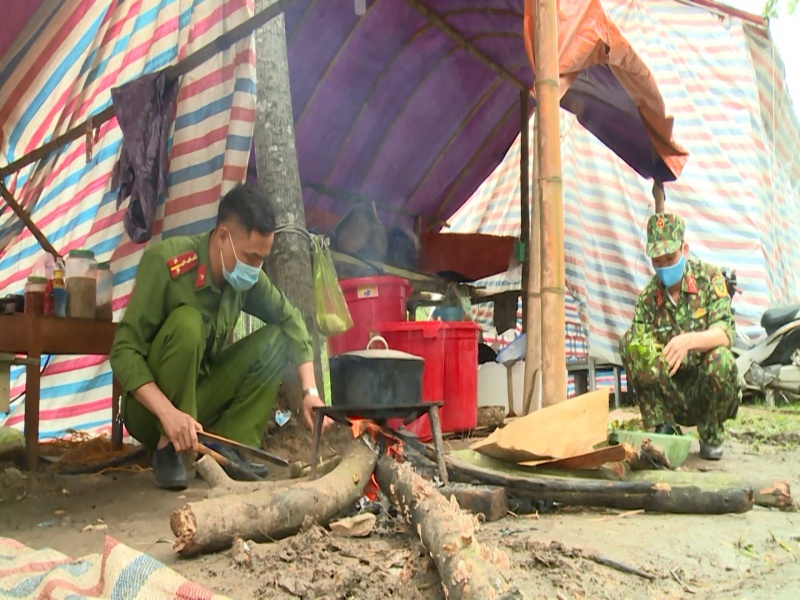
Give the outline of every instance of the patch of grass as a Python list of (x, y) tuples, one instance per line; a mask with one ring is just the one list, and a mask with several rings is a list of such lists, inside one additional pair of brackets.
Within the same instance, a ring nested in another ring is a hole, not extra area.
[(800, 445), (800, 412), (787, 412), (783, 410), (751, 409), (741, 407), (736, 418), (727, 423), (727, 437), (751, 444), (754, 450), (758, 450), (760, 445), (771, 445), (786, 448), (794, 448)]

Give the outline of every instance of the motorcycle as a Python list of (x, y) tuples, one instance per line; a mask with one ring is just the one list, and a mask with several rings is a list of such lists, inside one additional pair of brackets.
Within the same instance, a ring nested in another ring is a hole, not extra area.
[[(770, 308), (762, 314), (760, 325), (766, 331), (762, 337), (752, 339), (739, 328), (736, 329), (736, 337), (731, 349), (735, 357), (740, 382), (744, 395), (751, 396), (763, 394), (766, 404), (771, 407), (775, 405), (776, 396), (787, 402), (800, 395), (800, 303), (790, 306)], [(735, 271), (731, 271), (729, 276), (727, 270), (723, 270), (731, 303), (736, 293), (741, 294), (742, 290), (738, 287)]]

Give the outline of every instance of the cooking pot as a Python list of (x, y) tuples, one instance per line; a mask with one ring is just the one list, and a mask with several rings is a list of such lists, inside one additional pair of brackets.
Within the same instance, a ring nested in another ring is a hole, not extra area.
[[(330, 358), (331, 400), (332, 406), (346, 408), (388, 409), (422, 403), (422, 382), (424, 359), (418, 356), (389, 349), (386, 340), (380, 336), (375, 336), (368, 342), (366, 350), (348, 352)], [(371, 345), (377, 341), (383, 342), (384, 349), (372, 350)], [(372, 418), (382, 418), (375, 413)]]

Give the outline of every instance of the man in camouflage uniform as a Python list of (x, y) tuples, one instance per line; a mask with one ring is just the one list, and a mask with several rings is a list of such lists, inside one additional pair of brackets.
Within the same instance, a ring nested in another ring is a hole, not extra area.
[[(649, 219), (647, 252), (657, 273), (638, 297), (631, 329), (620, 339), (620, 351), (626, 372), (629, 389), (633, 387), (646, 429), (654, 426), (657, 433), (677, 433), (676, 424), (688, 426), (697, 425), (701, 440), (701, 458), (718, 461), (722, 456), (723, 423), (736, 415), (741, 396), (735, 360), (730, 348), (735, 336), (735, 327), (725, 280), (718, 268), (688, 256), (688, 245), (684, 241), (685, 224), (682, 217), (664, 213), (654, 215)], [(646, 364), (642, 357), (635, 354), (629, 344), (643, 333), (651, 335), (662, 350), (654, 364)]]

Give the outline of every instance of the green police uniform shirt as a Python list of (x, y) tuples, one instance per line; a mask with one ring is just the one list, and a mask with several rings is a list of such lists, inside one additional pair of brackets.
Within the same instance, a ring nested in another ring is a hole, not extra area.
[(634, 326), (642, 326), (651, 332), (660, 344), (665, 345), (674, 337), (683, 333), (704, 331), (712, 327), (721, 327), (732, 345), (735, 335), (735, 327), (724, 277), (718, 268), (696, 259), (688, 258), (682, 279), (680, 293), (676, 302), (672, 301), (667, 290), (657, 276), (653, 277), (637, 299), (633, 322)]
[(289, 341), (289, 358), (297, 365), (313, 360), (312, 343), (301, 314), (272, 283), (262, 270), (253, 288), (243, 292), (237, 292), (229, 285), (219, 288), (212, 282), (208, 252), (210, 233), (190, 237), (184, 236), (165, 240), (144, 251), (137, 269), (134, 290), (123, 318), (118, 324), (111, 354), (111, 360), (115, 377), (127, 393), (155, 380), (145, 360), (152, 342), (172, 311), (182, 306), (196, 307), (202, 316), (205, 331), (206, 347), (201, 368), (201, 375), (206, 375), (216, 359), (225, 347), (229, 336), (243, 311), (281, 329)]

